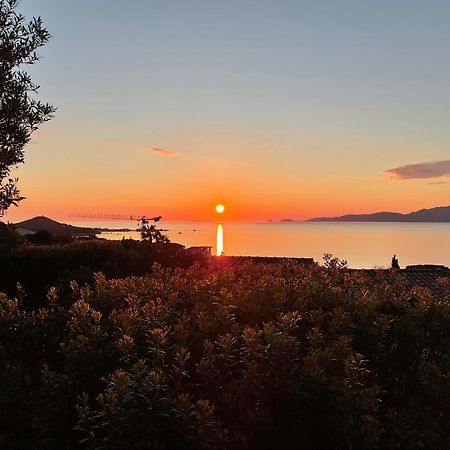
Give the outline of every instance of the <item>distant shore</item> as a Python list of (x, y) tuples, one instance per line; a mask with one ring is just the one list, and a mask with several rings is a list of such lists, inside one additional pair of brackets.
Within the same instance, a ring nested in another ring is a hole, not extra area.
[[(405, 223), (411, 222), (426, 223), (445, 223), (450, 222), (450, 206), (446, 206), (444, 207), (438, 207), (416, 211), (405, 214), (394, 212), (380, 212), (368, 214), (349, 214), (336, 217), (318, 217), (307, 220), (307, 222), (375, 222), (396, 223), (400, 222)], [(289, 221), (289, 219), (284, 219), (284, 221)]]
[(111, 232), (128, 232), (137, 231), (137, 229), (121, 228), (96, 228), (100, 233)]

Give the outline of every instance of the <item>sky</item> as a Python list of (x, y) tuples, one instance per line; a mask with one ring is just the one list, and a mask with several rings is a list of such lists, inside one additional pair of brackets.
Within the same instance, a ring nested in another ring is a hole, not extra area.
[(40, 214), (63, 220), (75, 212), (162, 215), (165, 220), (213, 220), (215, 203), (226, 205), (225, 220), (306, 219), (310, 217), (381, 211), (407, 212), (423, 208), (450, 205), (450, 58), (450, 3), (446, 0), (340, 0), (281, 1), (255, 0), (22, 0), (20, 10), (26, 17), (41, 16), (53, 38), (41, 50), (42, 60), (28, 70), (40, 87), (39, 98), (58, 107), (55, 118), (36, 132), (26, 150), (26, 161), (16, 171), (25, 200), (7, 213), (7, 220), (13, 221)]

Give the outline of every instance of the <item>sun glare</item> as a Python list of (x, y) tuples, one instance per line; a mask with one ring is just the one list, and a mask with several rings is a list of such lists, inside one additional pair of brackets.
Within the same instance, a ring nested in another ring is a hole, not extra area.
[(216, 205), (215, 209), (218, 214), (222, 214), (223, 213), (225, 209), (224, 205), (220, 204), (219, 204), (217, 205)]

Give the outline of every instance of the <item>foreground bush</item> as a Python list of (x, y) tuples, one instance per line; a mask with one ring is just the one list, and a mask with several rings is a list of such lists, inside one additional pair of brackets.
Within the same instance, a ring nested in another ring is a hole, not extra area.
[(48, 292), (45, 307), (32, 313), (23, 308), (24, 299), (0, 297), (0, 432), (3, 448), (12, 449), (324, 449), (450, 449), (450, 297), (435, 300), (426, 290), (404, 291), (400, 285), (368, 280), (336, 266), (303, 268), (290, 263), (275, 266), (246, 265), (235, 268), (225, 267), (177, 269), (155, 268), (150, 276), (109, 281), (98, 273), (93, 287), (71, 284), (72, 293), (61, 298), (54, 288)]
[(95, 272), (102, 272), (109, 278), (117, 278), (143, 275), (150, 272), (152, 264), (156, 262), (164, 266), (175, 267), (186, 267), (192, 264), (193, 260), (180, 244), (164, 244), (145, 242), (128, 239), (120, 241), (94, 240), (75, 242), (62, 245), (27, 245), (11, 230), (8, 236), (5, 231), (7, 227), (0, 222), (0, 292), (6, 292), (13, 296), (18, 282), (26, 292), (28, 297), (27, 305), (34, 308), (42, 306), (42, 300), (50, 287), (55, 286), (64, 291), (73, 279), (81, 283), (93, 283)]

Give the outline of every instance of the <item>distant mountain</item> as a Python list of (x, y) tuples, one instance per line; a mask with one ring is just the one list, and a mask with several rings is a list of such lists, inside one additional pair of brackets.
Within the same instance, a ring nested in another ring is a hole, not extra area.
[(100, 229), (96, 228), (78, 227), (58, 222), (49, 218), (43, 216), (39, 216), (14, 224), (14, 228), (22, 228), (33, 231), (46, 231), (54, 235), (61, 235), (82, 236), (100, 234)]
[(381, 212), (370, 214), (353, 214), (336, 217), (320, 217), (307, 220), (307, 222), (389, 222), (450, 222), (450, 206), (445, 207), (439, 207), (428, 209), (424, 209), (406, 214), (391, 212)]

